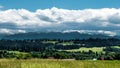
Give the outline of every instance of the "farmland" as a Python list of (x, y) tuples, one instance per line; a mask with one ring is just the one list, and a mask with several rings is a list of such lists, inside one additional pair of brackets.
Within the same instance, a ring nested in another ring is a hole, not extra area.
[[(90, 50), (94, 52), (99, 52), (97, 53), (104, 52), (103, 49), (107, 47), (92, 47), (88, 48), (84, 47), (82, 47), (78, 49), (65, 50), (64, 51), (72, 52), (83, 51), (88, 52)], [(112, 46), (112, 48), (116, 48), (120, 49), (120, 47), (118, 46)]]
[(99, 61), (97, 60), (98, 61), (88, 60), (79, 60), (81, 61), (77, 60), (68, 60), (62, 59), (64, 60), (56, 59), (32, 59), (24, 60), (10, 59), (0, 59), (0, 68), (119, 68), (120, 66), (120, 61), (116, 60), (112, 61), (106, 61), (102, 60), (104, 61)]
[(97, 53), (102, 52), (103, 52), (103, 48), (105, 47), (98, 47), (88, 48), (82, 47), (78, 49), (65, 50), (65, 51), (72, 52), (82, 51), (89, 52), (87, 51), (92, 50), (94, 52), (99, 52)]
[(53, 39), (55, 40), (47, 39), (34, 39), (18, 40), (4, 40), (6, 39), (0, 40), (0, 58), (2, 59), (6, 58), (8, 59), (12, 58), (19, 59), (31, 59), (35, 58), (42, 59), (54, 58), (55, 59), (68, 59), (85, 60), (91, 60), (95, 58), (99, 60), (119, 60), (120, 58), (120, 48), (119, 43), (120, 45), (120, 40), (118, 39), (95, 39), (89, 38), (91, 39), (81, 39), (71, 40), (67, 40)]

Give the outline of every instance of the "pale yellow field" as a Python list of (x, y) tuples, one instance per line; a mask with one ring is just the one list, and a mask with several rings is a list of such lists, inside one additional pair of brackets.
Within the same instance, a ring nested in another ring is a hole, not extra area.
[(36, 59), (22, 60), (10, 59), (12, 60), (8, 59), (10, 60), (6, 59), (1, 59), (0, 62), (0, 68), (120, 68), (120, 61), (115, 60), (117, 61), (94, 61), (90, 60), (86, 61), (88, 60), (83, 61), (79, 60), (81, 61), (73, 60), (62, 60), (48, 59), (50, 60), (46, 59)]
[(103, 52), (103, 48), (105, 47), (99, 47), (87, 48), (84, 47), (77, 49), (65, 50), (66, 51), (73, 52), (82, 51), (89, 52), (87, 51), (92, 50), (94, 52)]

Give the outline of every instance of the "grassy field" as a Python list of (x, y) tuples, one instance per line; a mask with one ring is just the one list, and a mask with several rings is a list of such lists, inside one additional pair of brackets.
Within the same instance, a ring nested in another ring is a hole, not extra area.
[(58, 44), (65, 46), (70, 45), (74, 45), (74, 43), (72, 42), (63, 42)]
[(87, 48), (84, 47), (77, 49), (65, 50), (66, 51), (73, 52), (82, 51), (89, 52), (87, 51), (92, 50), (94, 52), (103, 52), (103, 48), (105, 47), (99, 47)]
[(41, 43), (48, 44), (46, 43), (50, 43), (54, 44), (58, 42), (59, 41), (44, 41)]
[(99, 61), (85, 60), (83, 61), (79, 60), (81, 61), (73, 60), (62, 60), (48, 59), (35, 59), (23, 60), (9, 59), (1, 59), (0, 62), (0, 68), (119, 68), (120, 66), (120, 61), (114, 60), (116, 61)]
[(111, 46), (114, 48), (120, 48), (120, 46)]

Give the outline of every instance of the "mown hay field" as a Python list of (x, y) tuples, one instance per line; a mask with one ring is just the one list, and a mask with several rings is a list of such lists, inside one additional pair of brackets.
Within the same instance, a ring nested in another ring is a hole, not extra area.
[(82, 51), (89, 52), (87, 51), (92, 50), (94, 52), (99, 52), (97, 53), (104, 52), (103, 49), (105, 47), (96, 47), (90, 48), (82, 47), (78, 49), (65, 50), (63, 51), (74, 52)]
[(34, 59), (24, 60), (10, 59), (0, 59), (0, 68), (120, 68), (120, 61), (118, 60), (109, 61), (105, 60), (100, 60), (102, 61), (98, 60), (96, 61), (90, 60), (64, 60), (50, 59)]

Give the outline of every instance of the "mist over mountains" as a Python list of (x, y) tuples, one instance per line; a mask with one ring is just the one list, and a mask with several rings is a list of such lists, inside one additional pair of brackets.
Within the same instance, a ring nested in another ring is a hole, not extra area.
[(119, 40), (120, 37), (118, 36), (111, 36), (103, 34), (90, 34), (86, 33), (72, 32), (30, 32), (26, 33), (20, 33), (11, 35), (7, 35), (6, 33), (6, 35), (2, 34), (0, 36), (1, 39), (10, 39), (15, 40), (16, 38), (16, 40), (31, 39), (61, 39), (65, 40), (74, 39), (81, 39), (96, 38), (106, 39), (109, 38), (118, 38)]
[(1, 33), (4, 34), (4, 33), (13, 34), (25, 33), (34, 32), (42, 32), (42, 31), (46, 32), (55, 31), (60, 32), (68, 30), (68, 32), (72, 30), (72, 31), (76, 31), (84, 33), (84, 32), (88, 34), (95, 34), (93, 33), (103, 34), (111, 36), (120, 35), (120, 8), (108, 8), (88, 9), (90, 8), (82, 9), (73, 9), (75, 10), (61, 8), (57, 7), (50, 7), (52, 8), (41, 9), (39, 8), (34, 11), (31, 11), (27, 9), (13, 9), (1, 10), (0, 13), (0, 35)]

